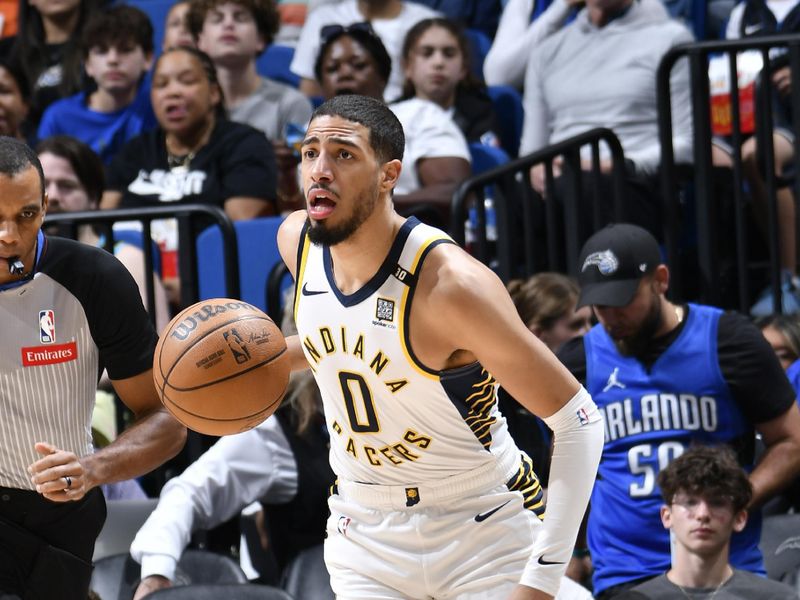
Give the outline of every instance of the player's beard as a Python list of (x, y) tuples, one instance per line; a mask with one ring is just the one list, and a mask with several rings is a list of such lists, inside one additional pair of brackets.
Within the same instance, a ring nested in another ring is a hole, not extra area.
[(661, 297), (657, 294), (653, 294), (654, 299), (650, 309), (638, 330), (633, 334), (624, 338), (616, 339), (614, 341), (619, 352), (624, 356), (638, 357), (643, 355), (650, 344), (655, 334), (659, 330), (663, 318)]
[(336, 226), (329, 226), (327, 220), (313, 221), (307, 216), (308, 236), (312, 244), (319, 245), (333, 246), (349, 239), (373, 213), (378, 201), (379, 192), (377, 182), (373, 182), (371, 186), (355, 200), (353, 212), (348, 219)]

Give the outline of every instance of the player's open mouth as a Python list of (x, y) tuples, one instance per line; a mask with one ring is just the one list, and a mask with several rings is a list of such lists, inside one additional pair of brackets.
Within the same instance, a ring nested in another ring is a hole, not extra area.
[(308, 213), (311, 218), (316, 219), (323, 219), (329, 216), (333, 211), (336, 205), (333, 194), (326, 190), (318, 188), (311, 190), (308, 194)]

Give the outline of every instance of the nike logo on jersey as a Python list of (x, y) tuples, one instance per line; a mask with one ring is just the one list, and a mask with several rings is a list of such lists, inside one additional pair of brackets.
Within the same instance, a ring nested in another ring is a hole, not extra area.
[(622, 389), (626, 388), (625, 384), (621, 383), (618, 379), (619, 367), (615, 367), (613, 371), (609, 377), (606, 385), (603, 389), (603, 392), (608, 392), (611, 388), (616, 387)]
[(305, 296), (311, 296), (323, 294), (327, 293), (327, 290), (314, 291), (310, 290), (307, 289), (307, 281), (303, 286), (301, 290), (302, 295)]
[(544, 559), (543, 555), (538, 558), (538, 562), (539, 564), (544, 566), (553, 565), (562, 565), (567, 564), (564, 562), (548, 561)]
[(762, 29), (762, 25), (760, 24), (755, 24), (751, 25), (746, 25), (744, 28), (744, 34), (748, 36)]
[(487, 519), (506, 505), (511, 501), (509, 500), (504, 503), (487, 512), (478, 514), (473, 518), (477, 522), (481, 522)]

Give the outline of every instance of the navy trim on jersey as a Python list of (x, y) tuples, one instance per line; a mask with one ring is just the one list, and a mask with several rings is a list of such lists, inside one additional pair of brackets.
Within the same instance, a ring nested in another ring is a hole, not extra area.
[(323, 246), (323, 263), (326, 277), (332, 291), (343, 306), (350, 307), (357, 305), (376, 292), (388, 277), (392, 275), (401, 255), (406, 242), (412, 230), (420, 222), (412, 216), (402, 226), (397, 235), (389, 252), (375, 275), (363, 286), (349, 296), (341, 292), (335, 282), (332, 259), (329, 246)]
[(295, 282), (292, 306), (293, 308), (297, 306), (299, 289), (299, 283), (300, 271), (302, 264), (303, 253), (306, 245), (308, 243), (307, 232), (310, 225), (308, 220), (306, 220), (303, 225), (300, 234), (297, 250), (294, 278)]
[(432, 375), (439, 376), (444, 372), (432, 369), (427, 366), (418, 358), (413, 349), (410, 339), (410, 313), (417, 281), (426, 257), (432, 249), (443, 243), (452, 244), (456, 243), (450, 239), (437, 239), (430, 244), (423, 252), (419, 259), (416, 270), (413, 274), (413, 280), (409, 286), (408, 296), (406, 300), (403, 316), (404, 322), (403, 332), (404, 340), (403, 340), (409, 356), (420, 369)]

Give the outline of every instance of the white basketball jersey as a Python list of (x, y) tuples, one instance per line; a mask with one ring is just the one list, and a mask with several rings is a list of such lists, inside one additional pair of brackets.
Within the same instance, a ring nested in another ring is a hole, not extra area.
[(363, 483), (399, 485), (437, 481), (493, 463), (508, 478), (520, 470), (520, 455), (497, 408), (495, 379), (477, 363), (440, 373), (425, 366), (415, 356), (409, 342), (409, 317), (418, 274), (427, 253), (439, 243), (454, 243), (443, 233), (412, 218), (403, 225), (379, 271), (363, 288), (347, 296), (335, 286), (330, 248), (309, 243), (304, 231), (299, 245), (295, 315), (300, 341), (320, 389), (331, 440), (331, 465), (337, 476)]

